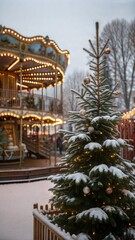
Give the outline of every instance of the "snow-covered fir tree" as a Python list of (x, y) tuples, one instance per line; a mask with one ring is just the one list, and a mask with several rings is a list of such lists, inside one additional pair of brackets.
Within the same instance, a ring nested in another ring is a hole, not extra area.
[(82, 91), (79, 93), (74, 91), (79, 101), (80, 111), (70, 112), (69, 124), (75, 123), (75, 132), (63, 131), (64, 137), (67, 144), (67, 150), (62, 162), (64, 173), (49, 177), (54, 184), (54, 188), (50, 189), (53, 193), (53, 197), (49, 200), (59, 209), (60, 214), (52, 220), (70, 233), (74, 235), (74, 239), (85, 240), (131, 240), (135, 239), (135, 179), (133, 174), (134, 164), (128, 160), (124, 159), (121, 155), (121, 149), (128, 144), (126, 140), (120, 138), (118, 128), (121, 116), (117, 110), (115, 104), (115, 98), (118, 97), (116, 85), (113, 90), (109, 88), (104, 73), (104, 54), (109, 54), (108, 41), (101, 49), (99, 45), (99, 34), (98, 23), (96, 23), (96, 44), (94, 45), (89, 40), (91, 51), (84, 49), (92, 59), (90, 65), (91, 72), (89, 77), (84, 79), (82, 86)]

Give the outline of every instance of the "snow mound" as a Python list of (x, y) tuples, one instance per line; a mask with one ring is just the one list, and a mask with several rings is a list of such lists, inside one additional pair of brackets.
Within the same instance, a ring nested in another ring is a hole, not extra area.
[(98, 208), (92, 208), (84, 211), (76, 215), (77, 220), (80, 220), (81, 218), (90, 217), (88, 218), (95, 221), (96, 220), (102, 222), (102, 221), (106, 221), (108, 220), (108, 216), (102, 209), (97, 207)]
[(88, 176), (82, 173), (72, 173), (74, 174), (70, 174), (65, 177), (66, 180), (71, 180), (75, 182), (77, 184), (79, 184), (82, 180), (82, 182), (86, 183), (90, 180)]
[(93, 142), (89, 142), (91, 143), (86, 144), (84, 148), (84, 149), (88, 149), (92, 151), (95, 150), (103, 148), (102, 147), (99, 143)]

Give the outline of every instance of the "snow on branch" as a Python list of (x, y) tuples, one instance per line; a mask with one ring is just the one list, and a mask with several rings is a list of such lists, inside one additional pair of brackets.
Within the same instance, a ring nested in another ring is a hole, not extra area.
[(94, 221), (96, 220), (100, 222), (105, 221), (109, 220), (108, 219), (108, 216), (102, 209), (97, 207), (98, 208), (93, 208), (83, 211), (80, 213), (76, 215), (76, 217), (77, 221), (82, 218), (89, 217), (89, 219), (93, 220)]
[(92, 151), (93, 150), (101, 149), (102, 148), (101, 144), (95, 142), (91, 142), (87, 144), (86, 144), (84, 148), (84, 149), (88, 149)]
[(128, 176), (121, 171), (121, 170), (116, 167), (113, 166), (109, 167), (108, 166), (104, 164), (99, 164), (101, 165), (96, 166), (91, 169), (90, 174), (89, 172), (90, 178), (93, 174), (100, 173), (110, 173), (114, 176), (115, 176), (120, 179), (127, 178)]
[(70, 174), (65, 177), (66, 180), (71, 180), (75, 182), (77, 184), (79, 184), (82, 180), (82, 182), (86, 183), (90, 180), (88, 176), (82, 173), (78, 173), (80, 172), (76, 173)]
[(119, 207), (117, 206), (112, 206), (114, 207), (110, 206), (106, 206), (103, 208), (104, 210), (107, 214), (112, 213), (119, 215), (122, 219), (128, 219), (128, 217), (126, 213)]
[(135, 202), (135, 194), (131, 192), (128, 190), (125, 189), (121, 191), (123, 192), (125, 196), (129, 197), (129, 198), (134, 200)]
[(78, 139), (89, 141), (90, 139), (91, 138), (87, 135), (82, 133), (80, 134), (79, 134), (75, 136), (70, 137), (69, 142), (68, 140), (69, 144), (71, 142), (75, 142), (77, 138)]

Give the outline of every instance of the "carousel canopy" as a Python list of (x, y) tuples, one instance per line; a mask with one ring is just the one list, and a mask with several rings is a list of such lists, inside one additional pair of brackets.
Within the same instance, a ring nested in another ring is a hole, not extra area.
[(135, 108), (132, 109), (132, 110), (123, 114), (122, 119), (135, 119)]
[(64, 74), (68, 65), (69, 61), (69, 52), (66, 50), (61, 50), (56, 43), (52, 40), (50, 40), (48, 36), (44, 37), (43, 36), (27, 37), (23, 36), (11, 29), (0, 26), (0, 74), (7, 72), (13, 74), (17, 76), (18, 82), (18, 86), (20, 82), (20, 70), (22, 75), (22, 85), (30, 89), (34, 88), (38, 89), (42, 87), (46, 87), (60, 83), (62, 83), (64, 79)]

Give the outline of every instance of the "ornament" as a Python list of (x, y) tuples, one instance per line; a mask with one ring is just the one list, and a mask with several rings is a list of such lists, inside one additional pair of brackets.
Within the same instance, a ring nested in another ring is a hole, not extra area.
[(90, 82), (90, 77), (85, 77), (83, 81), (85, 85), (86, 84), (89, 84)]
[(83, 189), (83, 193), (86, 195), (90, 193), (90, 188), (87, 186), (86, 185)]
[(85, 109), (81, 109), (80, 111), (80, 115), (84, 116), (86, 112)]
[(108, 194), (112, 194), (113, 190), (111, 187), (108, 187), (106, 190), (107, 195)]
[(105, 48), (104, 53), (106, 54), (110, 54), (110, 52), (111, 52), (109, 47), (107, 48)]
[(94, 132), (94, 127), (90, 126), (88, 129), (89, 132), (92, 133)]
[(119, 97), (122, 95), (120, 91), (115, 91), (114, 94)]

